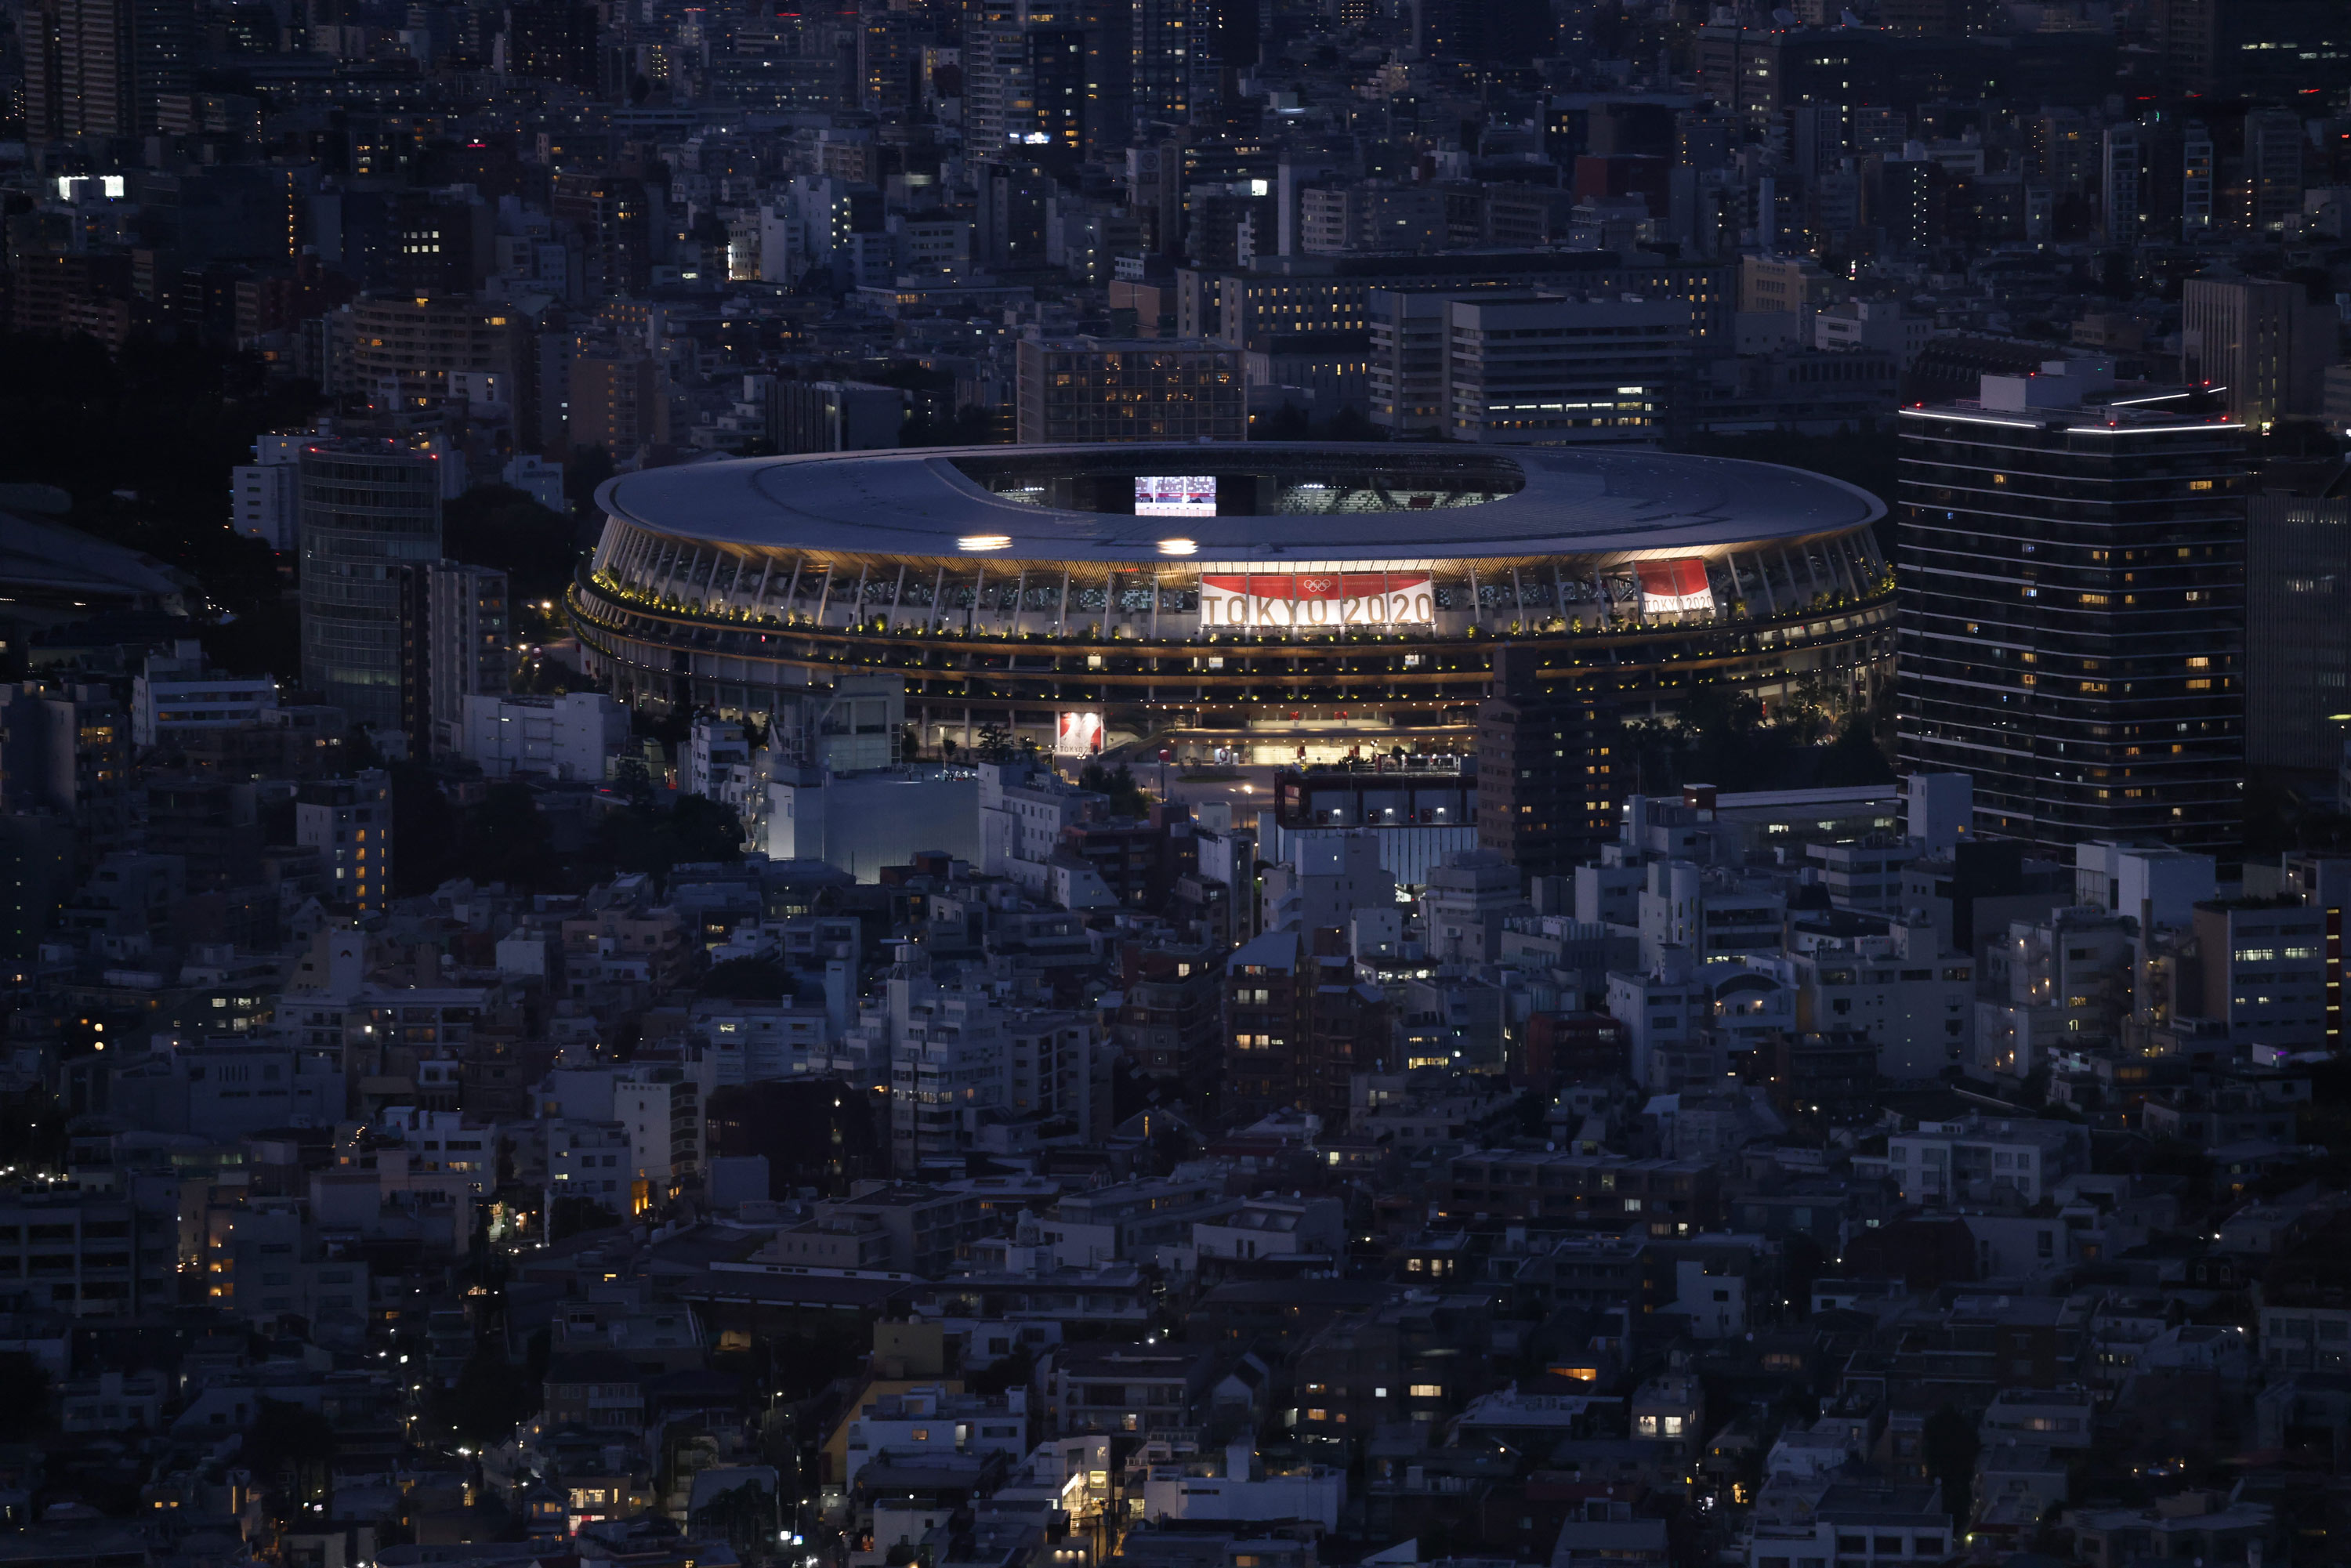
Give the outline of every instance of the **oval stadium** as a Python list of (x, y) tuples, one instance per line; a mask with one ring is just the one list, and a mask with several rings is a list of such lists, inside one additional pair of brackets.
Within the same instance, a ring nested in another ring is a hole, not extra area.
[(1817, 692), (1855, 692), (1879, 678), (1890, 656), (1891, 574), (1871, 528), (1884, 509), (1868, 493), (1818, 475), (1772, 465), (1629, 449), (1251, 444), (928, 448), (716, 461), (622, 475), (600, 489), (603, 533), (569, 604), (587, 666), (626, 702), (758, 714), (852, 674), (902, 676), (907, 722), (925, 747), (970, 744), (991, 730), (1067, 755), (1144, 744), (1186, 761), (1269, 764), (1467, 750), (1498, 644), (1528, 648), (1546, 687), (1571, 686), (1631, 717), (1671, 712), (1693, 685), (1722, 679), (1774, 704), (1809, 679)]

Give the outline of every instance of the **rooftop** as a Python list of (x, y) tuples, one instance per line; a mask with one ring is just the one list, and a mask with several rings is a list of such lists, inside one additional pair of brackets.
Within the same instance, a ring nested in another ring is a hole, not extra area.
[[(598, 490), (598, 505), (612, 517), (664, 533), (747, 547), (992, 560), (1029, 559), (1149, 563), (1173, 553), (1201, 566), (1258, 562), (1301, 569), (1319, 561), (1403, 561), (1446, 558), (1662, 551), (1838, 532), (1872, 523), (1885, 509), (1874, 497), (1830, 477), (1774, 465), (1638, 450), (1513, 449), (1510, 454), (1393, 444), (1369, 451), (1297, 444), (1251, 443), (1245, 445), (1144, 445), (893, 450), (698, 463), (622, 475)], [(1221, 481), (1222, 514), (1137, 516), (1132, 510), (1134, 480), (1205, 471)]]

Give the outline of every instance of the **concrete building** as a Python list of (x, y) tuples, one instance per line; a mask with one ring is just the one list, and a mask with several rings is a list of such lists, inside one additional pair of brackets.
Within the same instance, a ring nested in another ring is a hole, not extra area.
[(482, 768), (486, 777), (539, 776), (565, 781), (601, 781), (606, 775), (606, 761), (626, 744), (630, 731), (629, 713), (621, 704), (600, 693), (581, 692), (555, 696), (468, 695), (463, 699), (464, 726), (455, 750)]
[[(1439, 434), (1450, 440), (1483, 444), (1557, 444), (1581, 442), (1653, 441), (1667, 428), (1687, 383), (1693, 348), (1687, 308), (1679, 302), (1531, 296), (1493, 300), (1479, 298), (1452, 299), (1445, 309), (1443, 376), (1448, 407)], [(1384, 320), (1375, 309), (1371, 318), (1373, 351), (1379, 353)]]
[(2337, 361), (2338, 313), (2333, 302), (2313, 302), (2302, 282), (2278, 279), (2196, 277), (2182, 284), (2182, 357), (2190, 364), (2189, 379), (2211, 384), (2232, 414), (2252, 429), (2265, 429), (2280, 419), (2315, 417), (2321, 411), (2325, 371)]
[(503, 695), (509, 690), (512, 661), (511, 619), (507, 573), (495, 569), (441, 560), (423, 568), (424, 613), (422, 637), (423, 699), (417, 708), (418, 738), (436, 756), (461, 751), (468, 698)]
[(316, 438), (308, 433), (262, 434), (253, 443), (254, 464), (236, 465), (232, 471), (231, 527), (240, 535), (258, 538), (278, 553), (294, 551), (299, 544), (300, 497), (298, 456), (303, 445)]
[(1939, 1206), (2003, 1197), (2029, 1207), (2053, 1192), (2062, 1177), (2087, 1167), (2089, 1151), (2086, 1129), (2071, 1123), (1973, 1116), (1956, 1122), (1919, 1124), (1914, 1131), (1888, 1137), (1888, 1172), (1901, 1188), (1903, 1202)]
[(131, 742), (140, 752), (163, 746), (195, 731), (234, 728), (255, 722), (262, 712), (277, 706), (277, 685), (270, 676), (240, 677), (206, 667), (200, 643), (177, 642), (171, 655), (150, 654), (142, 672), (132, 679)]
[(1018, 441), (1024, 445), (1132, 442), (1233, 443), (1247, 439), (1247, 390), (1238, 350), (1202, 340), (1080, 339), (1062, 340), (1023, 339), (1017, 347)]
[(392, 900), (394, 850), (390, 775), (380, 769), (368, 769), (351, 779), (321, 780), (299, 785), (296, 799), (296, 842), (319, 851), (331, 904), (352, 906), (363, 915), (381, 912)]
[(919, 767), (838, 775), (800, 768), (767, 783), (766, 848), (771, 859), (816, 860), (838, 867), (864, 883), (876, 882), (883, 867), (908, 864), (918, 853), (935, 852), (977, 865), (985, 854), (978, 805), (980, 783), (968, 769)]
[(306, 443), (298, 455), (301, 495), (301, 677), (303, 687), (381, 734), (406, 733), (412, 671), (403, 577), (390, 568), (422, 567), (443, 557), (440, 461), (434, 453), (390, 441), (324, 438)]
[(1976, 831), (2065, 857), (2085, 839), (2140, 840), (2189, 851), (2234, 852), (2244, 778), (2243, 571), (2246, 476), (2241, 432), (2233, 421), (2111, 402), (2110, 374), (2083, 361), (2050, 361), (2037, 376), (1983, 375), (1978, 401), (1903, 410), (1897, 744), (1907, 768), (1972, 775)]
[(2225, 1025), (2231, 1043), (2293, 1050), (2339, 1048), (2339, 956), (2340, 913), (2287, 898), (2199, 902), (2193, 912), (2194, 956), (2180, 964), (2178, 1007), (2183, 1017), (2208, 1019)]

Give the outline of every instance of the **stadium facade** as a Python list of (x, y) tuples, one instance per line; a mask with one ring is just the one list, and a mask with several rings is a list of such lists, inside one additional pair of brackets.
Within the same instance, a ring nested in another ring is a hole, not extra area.
[(758, 714), (791, 705), (852, 674), (904, 679), (907, 725), (925, 746), (971, 743), (992, 728), (1066, 755), (1142, 742), (1186, 760), (1288, 763), (1466, 748), (1499, 642), (1535, 646), (1543, 679), (1634, 716), (1671, 712), (1696, 685), (1724, 680), (1774, 704), (1796, 695), (1853, 695), (1884, 678), (1892, 654), (1892, 576), (1873, 533), (1882, 505), (1838, 480), (1772, 465), (1632, 450), (1251, 444), (921, 449), (709, 462), (621, 476), (598, 492), (607, 523), (569, 602), (588, 665), (628, 702)]

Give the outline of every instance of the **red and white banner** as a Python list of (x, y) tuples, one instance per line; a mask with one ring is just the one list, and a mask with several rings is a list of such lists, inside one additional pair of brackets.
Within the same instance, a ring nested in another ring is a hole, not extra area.
[(1103, 747), (1102, 715), (1098, 711), (1065, 711), (1059, 712), (1055, 748), (1055, 755), (1083, 757), (1098, 754)]
[(1713, 612), (1715, 601), (1702, 559), (1687, 558), (1679, 559), (1643, 561), (1635, 564), (1641, 590), (1643, 613), (1653, 614), (1683, 612)]
[(1200, 622), (1203, 629), (1251, 628), (1294, 630), (1392, 625), (1426, 625), (1434, 622), (1433, 581), (1427, 571), (1392, 572), (1204, 574), (1200, 580)]

